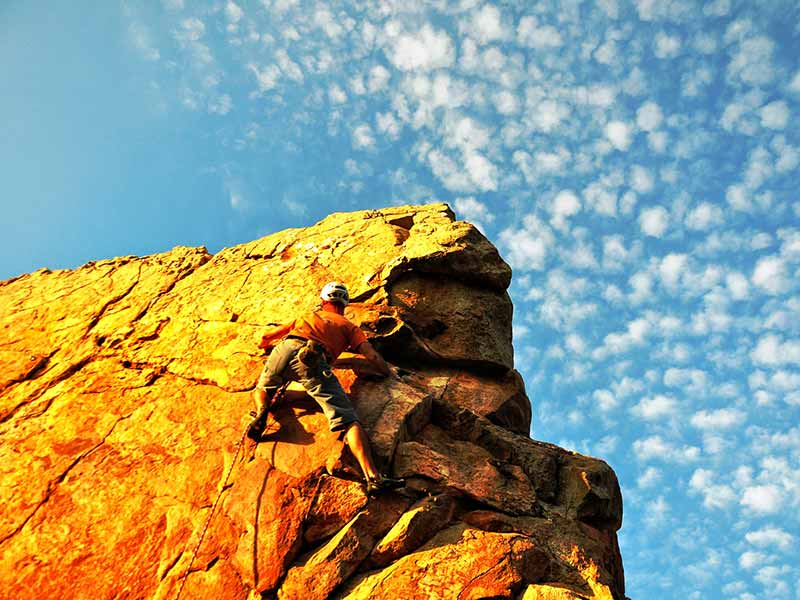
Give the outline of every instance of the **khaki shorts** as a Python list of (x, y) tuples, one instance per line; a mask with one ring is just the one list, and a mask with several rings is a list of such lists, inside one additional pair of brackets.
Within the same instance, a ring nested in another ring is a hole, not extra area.
[(339, 431), (347, 429), (353, 422), (359, 422), (356, 412), (340, 383), (323, 356), (315, 367), (309, 367), (298, 360), (297, 353), (305, 344), (304, 340), (289, 338), (278, 343), (269, 355), (258, 381), (257, 387), (266, 391), (268, 398), (272, 398), (277, 389), (286, 383), (293, 381), (299, 382), (310, 396), (319, 404), (328, 420), (331, 431)]

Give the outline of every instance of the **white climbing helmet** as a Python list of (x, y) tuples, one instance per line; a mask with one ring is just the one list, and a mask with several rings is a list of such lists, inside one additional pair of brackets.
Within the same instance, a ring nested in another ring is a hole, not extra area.
[(349, 294), (345, 285), (339, 282), (334, 281), (326, 284), (322, 289), (320, 296), (323, 301), (328, 302), (340, 303), (345, 307), (349, 302)]

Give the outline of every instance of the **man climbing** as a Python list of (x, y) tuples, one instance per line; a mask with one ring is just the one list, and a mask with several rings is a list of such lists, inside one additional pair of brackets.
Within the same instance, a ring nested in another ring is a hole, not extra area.
[(344, 439), (364, 473), (369, 493), (384, 489), (393, 489), (404, 485), (404, 481), (383, 476), (376, 468), (367, 436), (352, 405), (330, 366), (343, 351), (349, 350), (362, 354), (382, 376), (391, 376), (392, 371), (384, 360), (375, 350), (359, 327), (344, 317), (344, 310), (349, 301), (349, 294), (344, 284), (332, 282), (325, 285), (321, 292), (322, 305), (320, 310), (314, 311), (269, 333), (272, 339), (283, 338), (270, 353), (253, 394), (257, 417), (248, 428), (248, 436), (258, 442), (265, 428), (267, 415), (276, 392), (282, 386), (291, 381), (298, 381), (310, 396), (319, 404), (328, 420), (331, 431), (343, 433)]

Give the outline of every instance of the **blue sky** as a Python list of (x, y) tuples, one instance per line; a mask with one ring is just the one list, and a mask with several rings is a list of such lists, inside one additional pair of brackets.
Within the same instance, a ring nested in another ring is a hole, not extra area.
[(205, 245), (212, 251), (291, 226), (308, 226), (331, 212), (431, 201), (448, 201), (460, 217), (477, 223), (514, 268), (515, 356), (534, 405), (534, 437), (607, 459), (621, 477), (626, 518), (620, 538), (631, 598), (800, 599), (797, 561), (800, 506), (800, 300), (797, 283), (800, 266), (800, 133), (795, 120), (800, 110), (800, 6), (795, 2), (675, 1), (459, 2), (330, 4), (289, 0), (196, 2), (56, 3), (47, 9), (12, 0), (0, 6), (1, 110), (5, 117), (0, 138), (3, 226), (0, 278), (46, 266), (59, 269), (111, 256), (160, 252), (177, 245)]

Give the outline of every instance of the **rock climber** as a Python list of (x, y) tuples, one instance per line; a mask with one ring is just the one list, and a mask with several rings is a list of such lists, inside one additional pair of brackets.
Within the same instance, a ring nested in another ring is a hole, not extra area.
[(331, 432), (340, 432), (366, 477), (368, 493), (404, 486), (404, 480), (390, 478), (380, 473), (375, 465), (369, 440), (353, 406), (330, 366), (344, 350), (354, 351), (364, 356), (377, 372), (386, 377), (393, 375), (393, 371), (368, 341), (361, 329), (344, 316), (344, 310), (349, 301), (348, 289), (340, 282), (330, 282), (323, 287), (320, 296), (323, 305), (317, 310), (309, 313), (289, 324), (281, 326), (269, 332), (270, 339), (282, 338), (270, 353), (253, 393), (256, 417), (248, 428), (248, 436), (258, 442), (265, 428), (267, 415), (277, 390), (290, 381), (297, 381), (320, 406), (328, 420)]

